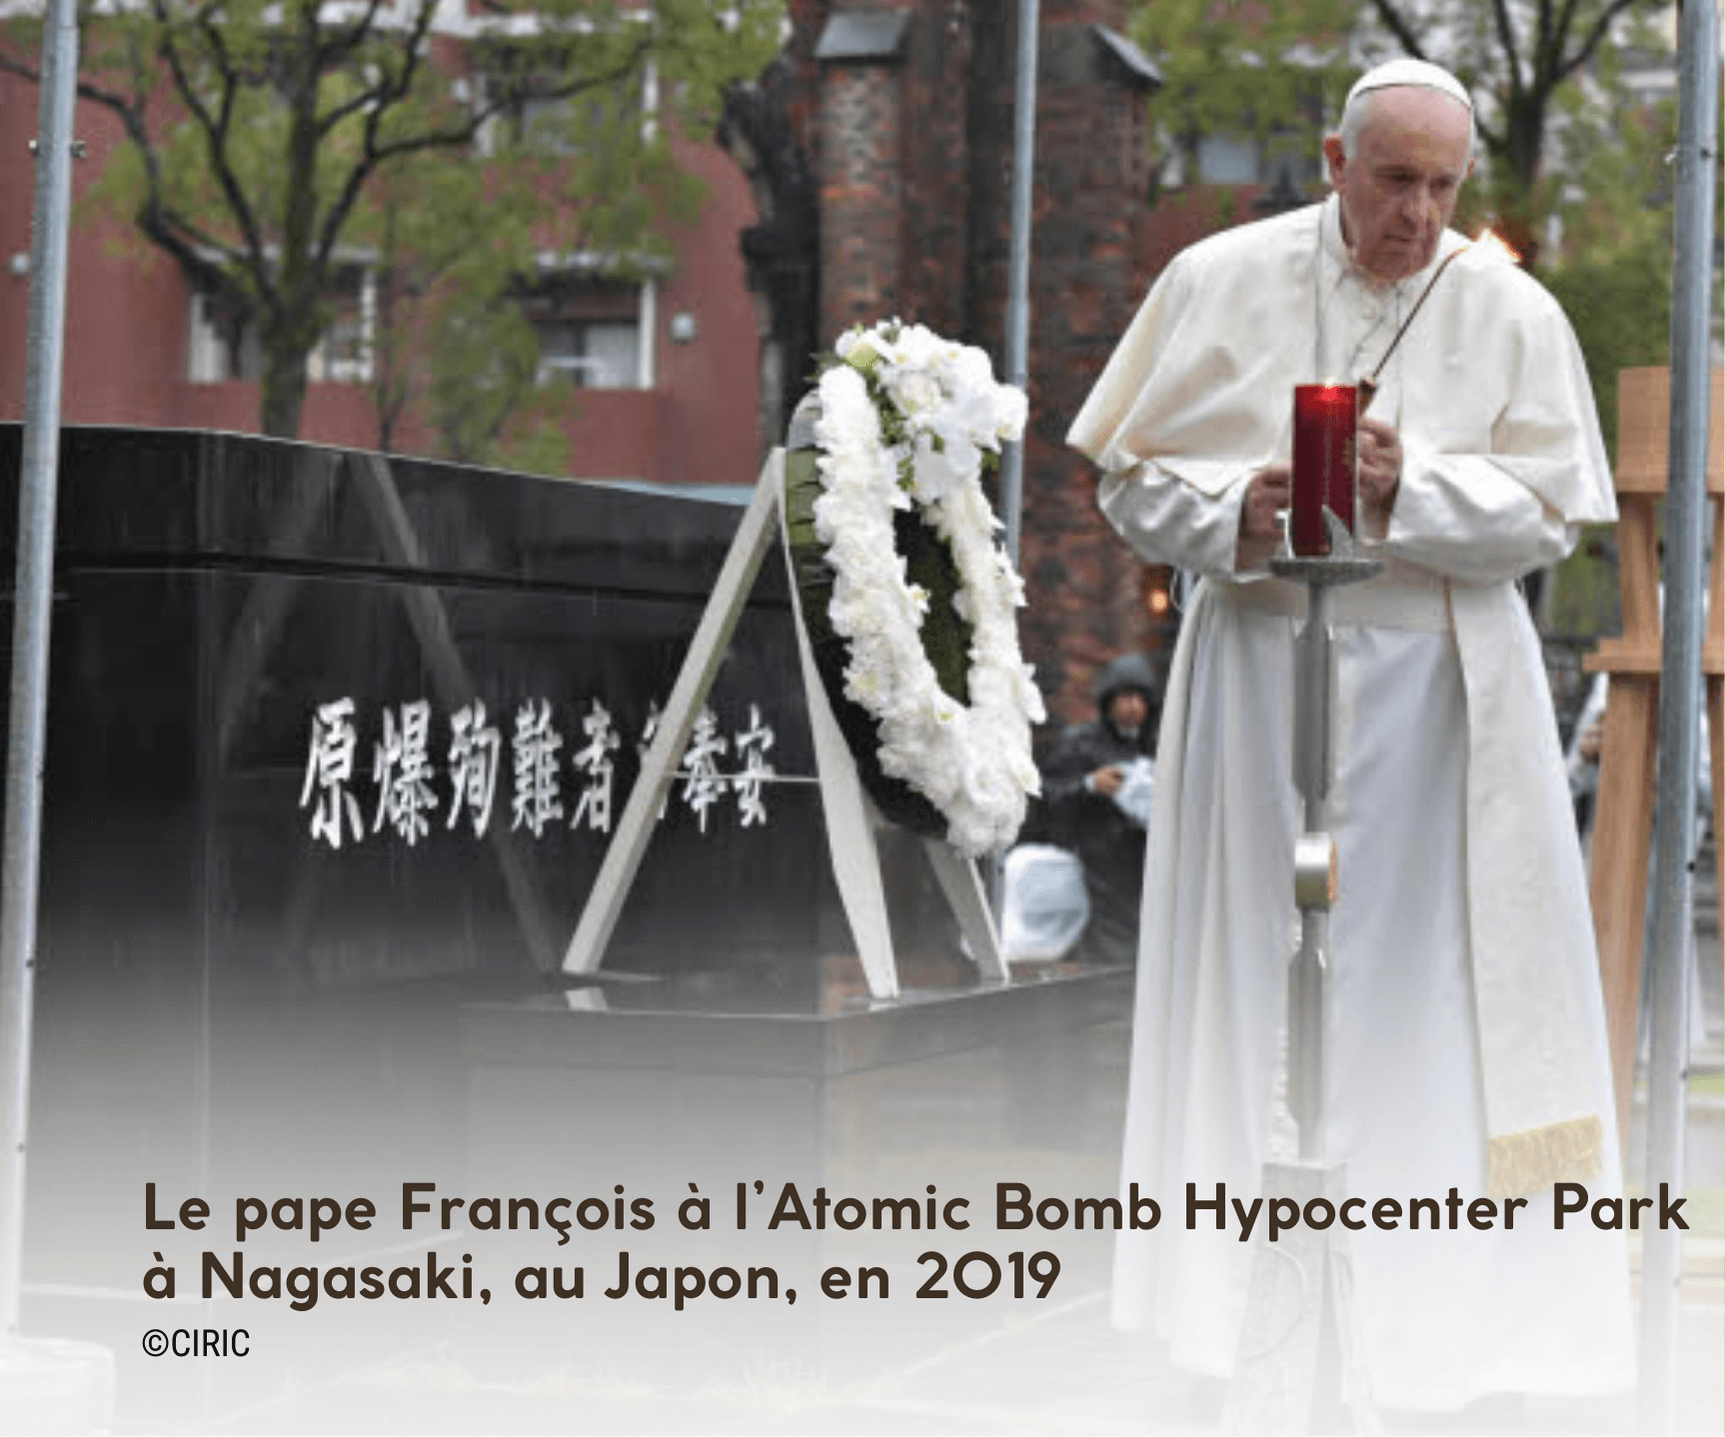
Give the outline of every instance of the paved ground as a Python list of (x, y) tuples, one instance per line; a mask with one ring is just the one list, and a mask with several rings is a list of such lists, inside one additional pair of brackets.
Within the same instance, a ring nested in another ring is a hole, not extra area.
[[(564, 1363), (523, 1374), (478, 1370), (437, 1347), (340, 1374), (313, 1389), (275, 1393), (247, 1406), (211, 1414), (211, 1426), (226, 1431), (298, 1431), (337, 1409), (350, 1430), (786, 1433), (1196, 1433), (1216, 1430), (1225, 1393), (1172, 1367), (1156, 1343), (1115, 1331), (1107, 1321), (1106, 1271), (1088, 1269), (1057, 1303), (963, 1340), (941, 1342), (861, 1379), (847, 1379), (843, 1362), (819, 1368), (764, 1352), (744, 1357), (722, 1374), (680, 1383), (591, 1364), (572, 1352)], [(1722, 1071), (1716, 1004), (1690, 1114), (1691, 1171), (1703, 1216), (1685, 1247), (1685, 1279), (1679, 1317), (1679, 1357), (1670, 1431), (1716, 1435), (1725, 1429), (1725, 1237), (1719, 1184), (1725, 1157), (1725, 1103), (1712, 1095), (1707, 1076)], [(1383, 1429), (1391, 1433), (1615, 1434), (1642, 1431), (1635, 1393), (1609, 1399), (1496, 1401), (1447, 1417), (1384, 1412)], [(1090, 1057), (1103, 1072), (1124, 1066), (1124, 1023), (1091, 1032)]]
[[(1216, 1430), (1223, 1396), (1219, 1387), (1175, 1370), (1155, 1344), (1112, 1330), (1106, 1319), (1106, 1292), (1099, 1286), (1074, 1294), (1056, 1307), (972, 1340), (938, 1349), (863, 1383), (767, 1360), (743, 1364), (729, 1377), (680, 1387), (591, 1370), (578, 1361), (524, 1381), (488, 1378), (434, 1350), (346, 1375), (320, 1390), (286, 1394), (216, 1417), (215, 1428), (248, 1431), (302, 1431), (301, 1415), (341, 1410), (349, 1430), (785, 1433), (1196, 1433)], [(1687, 1286), (1679, 1317), (1680, 1353), (1671, 1432), (1715, 1435), (1725, 1428), (1725, 1240), (1692, 1240), (1686, 1254)], [(1383, 1413), (1384, 1430), (1394, 1433), (1629, 1433), (1641, 1431), (1634, 1394), (1599, 1400), (1536, 1398), (1440, 1417)]]
[[(615, 1176), (633, 1192), (684, 1193), (686, 1178), (725, 1195), (745, 1172), (777, 1181), (802, 1169), (836, 1193), (969, 1192), (981, 1203), (999, 1177), (1023, 1180), (1040, 1192), (1107, 1193), (1115, 1189), (1129, 1034), (1124, 1017), (1049, 1037), (883, 1067), (842, 1081), (486, 1063), (463, 1058), (443, 1005), (407, 1013), (392, 994), (367, 1012), (345, 998), (327, 1012), (271, 1010), (271, 1024), (211, 1054), (223, 1083), (180, 1159), (126, 1157), (136, 1126), (117, 1089), (89, 1087), (98, 1064), (69, 1060), (73, 1084), (50, 1072), (40, 1091), (65, 1109), (33, 1171), (54, 1170), (54, 1136), (103, 1160), (30, 1208), (41, 1245), (26, 1273), (26, 1332), (104, 1342), (121, 1363), (117, 1432), (1170, 1433), (1215, 1431), (1225, 1393), (1174, 1368), (1157, 1345), (1108, 1325), (1108, 1235), (1050, 1237), (1065, 1267), (1048, 1302), (907, 1302), (921, 1240), (893, 1250), (895, 1296), (868, 1309), (812, 1300), (787, 1308), (709, 1306), (668, 1321), (662, 1304), (597, 1301), (615, 1235), (593, 1232), (587, 1302), (565, 1304), (326, 1304), (298, 1314), (279, 1302), (197, 1302), (173, 1310), (175, 1323), (251, 1326), (257, 1356), (241, 1365), (151, 1363), (139, 1355), (139, 1335), (169, 1311), (138, 1296), (143, 1241), (130, 1217), (144, 1178), (207, 1194), (325, 1192), (385, 1194), (404, 1178), (438, 1180), (441, 1192), (607, 1193)], [(1703, 910), (1686, 1185), (1695, 1230), (1685, 1241), (1672, 1432), (1725, 1432), (1725, 1002), (1720, 994), (1716, 905)], [(1382, 1414), (1389, 1433), (1627, 1433), (1641, 1430), (1634, 1393), (1604, 1400), (1527, 1399), (1440, 1417)], [(828, 1261), (874, 1261), (863, 1234), (826, 1234), (824, 1241), (775, 1248), (806, 1289)], [(398, 1231), (387, 1249), (343, 1255), (335, 1233), (315, 1251), (266, 1233), (246, 1248), (250, 1262), (365, 1261), (404, 1249)], [(116, 1040), (110, 1077), (152, 1091), (156, 1037), (129, 1054)], [(477, 1261), (510, 1270), (495, 1234), (472, 1234)], [(755, 1260), (734, 1231), (706, 1251), (740, 1263)], [(813, 1146), (775, 1148), (759, 1140), (797, 1127), (815, 1135)], [(147, 1245), (182, 1243), (183, 1263), (209, 1238), (153, 1233)], [(648, 1169), (624, 1171), (634, 1137)], [(747, 1133), (726, 1123), (738, 1112), (758, 1117)], [(1633, 1178), (1641, 1119), (1638, 1107), (1629, 1145)], [(757, 1219), (746, 1238), (771, 1244)], [(648, 1239), (625, 1238), (644, 1262)]]

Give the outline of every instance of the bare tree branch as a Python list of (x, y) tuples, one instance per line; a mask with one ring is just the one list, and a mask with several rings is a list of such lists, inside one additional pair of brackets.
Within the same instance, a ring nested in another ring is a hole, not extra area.
[(1374, 8), (1380, 20), (1389, 30), (1409, 56), (1419, 59), (1428, 59), (1424, 47), (1407, 21), (1389, 0), (1373, 0)]
[[(230, 287), (221, 264), (235, 262), (239, 256), (222, 240), (166, 208), (159, 153), (153, 144), (146, 120), (147, 91), (145, 58), (134, 37), (128, 38), (126, 53), (134, 93), (130, 97), (83, 76), (76, 87), (79, 97), (103, 107), (118, 120), (126, 136), (140, 156), (145, 176), (145, 196), (133, 217), (143, 234), (169, 254), (192, 284), (209, 288)], [(39, 84), (39, 71), (0, 50), (0, 70)]]
[(12, 74), (33, 83), (39, 83), (40, 73), (37, 69), (22, 62), (6, 51), (0, 51), (0, 72)]
[(1561, 30), (1553, 26), (1552, 0), (1539, 0), (1533, 46), (1533, 71), (1536, 87), (1540, 80), (1549, 73), (1555, 57), (1561, 54), (1564, 36)]
[[(378, 88), (382, 97), (366, 114), (361, 155), (348, 170), (344, 183), (325, 214), (316, 246), (319, 265), (326, 264), (366, 181), (388, 155), (381, 152), (376, 139), (387, 111), (410, 95), (424, 48), (422, 42), (429, 30), (436, 5), (425, 2), (415, 18), (401, 68), (392, 80), (386, 75)], [(471, 143), (479, 122), (471, 116), (463, 124), (441, 132), (428, 130), (427, 135), (446, 135), (425, 148), (457, 148)]]
[[(363, 155), (350, 169), (338, 197), (326, 211), (318, 253), (327, 258), (368, 177), (382, 164), (429, 150), (459, 148), (471, 144), (484, 121), (502, 112), (518, 100), (522, 87), (511, 87), (473, 110), (462, 124), (441, 129), (432, 129), (380, 145), (377, 138), (385, 112), (381, 106), (368, 113)], [(611, 68), (535, 92), (550, 100), (569, 100), (587, 92), (604, 90), (623, 81), (645, 61), (653, 48), (649, 37), (644, 36), (634, 41)], [(405, 69), (398, 90), (405, 96), (413, 78)]]
[(1554, 83), (1566, 79), (1586, 64), (1609, 33), (1610, 26), (1617, 16), (1632, 8), (1639, 0), (1610, 0), (1574, 54), (1561, 62), (1553, 77)]
[[(330, 40), (320, 46), (318, 53), (320, 61), (327, 65), (338, 65), (371, 38), (383, 0), (368, 0), (365, 9), (350, 25), (332, 32)], [(434, 0), (421, 0), (421, 14), (435, 9)]]
[(229, 244), (162, 205), (156, 197), (148, 195), (135, 214), (135, 221), (147, 238), (168, 253), (194, 288), (231, 293), (236, 289), (228, 269), (243, 267), (243, 256)]
[[(161, 26), (160, 48), (178, 94), (200, 128), (210, 166), (245, 240), (246, 263), (260, 298), (267, 303), (273, 288), (269, 281), (266, 246), (252, 206), (229, 163), (226, 149), (238, 87), (238, 77), (232, 66), (220, 65), (218, 71), (221, 88), (220, 113), (213, 116), (189, 73), (174, 39), (174, 29), (166, 10), (165, 0), (151, 0), (152, 10)], [(155, 190), (158, 208), (166, 208), (157, 168)], [(205, 24), (213, 6), (203, 7), (196, 23)], [(218, 37), (216, 42), (218, 61), (227, 55)]]
[(1511, 94), (1520, 93), (1524, 88), (1522, 68), (1512, 17), (1509, 12), (1507, 0), (1493, 0), (1494, 19), (1502, 48), (1509, 67)]
[(319, 120), (319, 136), (326, 135), (350, 115), (371, 106), (376, 115), (407, 97), (411, 91), (425, 47), (424, 43), (435, 15), (437, 5), (427, 0), (420, 8), (402, 46), (403, 62), (393, 81), (386, 68), (379, 80), (360, 94), (337, 106)]
[[(660, 53), (673, 77), (685, 59), (700, 76), (709, 39), (726, 65), (755, 65), (772, 41), (763, 29), (728, 48), (708, 34), (706, 21), (692, 7), (684, 33), (677, 9), (662, 50), (659, 26), (604, 23), (615, 11), (609, 0), (583, 0), (567, 25), (547, 19), (531, 38), (499, 41), (522, 60), (476, 97), (461, 95), (437, 61), (443, 47), (431, 45), (440, 0), (357, 0), (326, 16), (325, 0), (276, 0), (267, 11), (225, 0), (136, 0), (96, 15), (109, 0), (78, 0), (100, 36), (79, 85), (79, 94), (117, 117), (138, 169), (121, 173), (138, 233), (168, 255), (190, 285), (238, 300), (256, 324), (264, 353), (260, 419), (268, 432), (294, 433), (305, 394), (304, 357), (315, 340), (338, 238), (350, 232), (380, 169), (443, 150), (460, 166), (485, 125), (526, 98), (555, 102), (610, 90), (622, 103), (643, 62)], [(574, 163), (562, 168), (572, 188), (558, 203), (579, 216), (589, 195), (602, 210), (620, 181), (606, 165), (597, 176)], [(38, 56), (0, 39), (0, 73), (40, 83)], [(530, 204), (510, 196), (510, 253), (530, 244)], [(643, 209), (618, 193), (620, 233), (641, 226)], [(468, 0), (475, 12), (520, 13), (514, 3)], [(658, 147), (650, 147), (653, 174), (669, 162)], [(471, 54), (481, 55), (490, 42), (469, 35)], [(488, 269), (522, 261), (500, 254)]]

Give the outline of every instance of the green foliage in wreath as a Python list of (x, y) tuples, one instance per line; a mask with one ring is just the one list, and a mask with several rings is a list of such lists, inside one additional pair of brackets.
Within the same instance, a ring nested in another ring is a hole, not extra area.
[[(834, 577), (815, 531), (813, 507), (822, 490), (817, 467), (818, 450), (812, 446), (788, 450), (785, 461), (785, 514), (792, 565), (813, 655), (837, 723), (857, 764), (865, 789), (885, 817), (922, 836), (938, 838), (946, 834), (946, 822), (933, 804), (903, 781), (883, 773), (875, 756), (878, 745), (875, 718), (845, 695), (846, 640), (832, 629), (827, 613)], [(929, 610), (921, 630), (925, 650), (943, 690), (960, 704), (970, 704), (968, 678), (972, 628), (953, 608), (952, 603), (961, 579), (946, 542), (928, 528), (914, 508), (894, 513), (895, 542), (907, 562), (909, 580), (929, 591)]]

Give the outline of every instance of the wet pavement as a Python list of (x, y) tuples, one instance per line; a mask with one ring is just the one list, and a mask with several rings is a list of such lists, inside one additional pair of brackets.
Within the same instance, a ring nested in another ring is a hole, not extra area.
[[(392, 1322), (385, 1341), (344, 1346), (325, 1332), (293, 1361), (257, 1363), (241, 1382), (213, 1380), (207, 1369), (166, 1385), (122, 1381), (116, 1431), (732, 1432), (1163, 1433), (1216, 1431), (1224, 1394), (1219, 1384), (1175, 1369), (1157, 1342), (1113, 1330), (1108, 1321), (1108, 1244), (1078, 1243), (1070, 1233), (1055, 1244), (1066, 1264), (1052, 1297), (930, 1323), (913, 1310), (887, 1334), (870, 1327), (813, 1332), (752, 1320), (679, 1330), (658, 1319), (623, 1340), (586, 1329), (490, 1345), (474, 1341), (471, 1321), (439, 1327)], [(942, 1194), (980, 1195), (1005, 1172), (1041, 1192), (1111, 1189), (1129, 1043), (1128, 1023), (1118, 1018), (999, 1050), (977, 1049), (867, 1077), (867, 1098), (852, 1093), (829, 1119), (820, 1172), (833, 1192), (911, 1190), (914, 1178), (935, 1178)], [(1725, 1242), (1717, 1182), (1725, 1107), (1701, 1093), (1690, 1109), (1691, 1195), (1709, 1216), (1686, 1244), (1674, 1432), (1717, 1434), (1725, 1423)], [(1446, 1415), (1382, 1414), (1386, 1432), (1614, 1433), (1639, 1431), (1634, 1393), (1608, 1399), (1529, 1398)], [(100, 1335), (92, 1301), (61, 1297), (38, 1282), (26, 1317), (65, 1335)], [(489, 1144), (469, 1131), (466, 1175), (500, 1172), (502, 1150), (519, 1145), (513, 1128)], [(469, 1079), (468, 1112), (500, 1102), (533, 1108), (523, 1089), (494, 1079), (488, 1095)], [(231, 1324), (236, 1305), (218, 1302), (175, 1320)], [(662, 1176), (631, 1175), (630, 1192), (665, 1189)], [(131, 1302), (120, 1330), (160, 1315)], [(276, 1330), (252, 1321), (255, 1350), (276, 1342)], [(1698, 1055), (1700, 1072), (1717, 1071), (1718, 1044)], [(860, 1251), (835, 1240), (818, 1258)], [(599, 1263), (587, 1294), (612, 1275)], [(111, 1346), (125, 1339), (109, 1324)]]
[[(692, 1432), (1167, 1433), (1216, 1431), (1225, 1391), (1172, 1365), (1160, 1343), (1109, 1325), (1110, 1233), (1068, 1230), (1007, 1238), (988, 1211), (1003, 1180), (1066, 1199), (1115, 1191), (1129, 1057), (1128, 972), (1021, 975), (991, 1033), (977, 1027), (954, 968), (869, 1038), (827, 1039), (787, 1066), (752, 997), (710, 1017), (721, 1037), (655, 1021), (641, 987), (473, 1001), (444, 989), (254, 995), (232, 1010), (215, 1001), (179, 1035), (204, 1079), (188, 1087), (160, 1022), (138, 1027), (138, 1001), (111, 992), (103, 1017), (84, 1005), (74, 1032), (46, 1021), (40, 1057), (25, 1305), (26, 1334), (103, 1342), (118, 1358), (117, 1432)], [(1725, 1431), (1725, 1024), (1716, 971), (1701, 978), (1688, 1128), (1688, 1203), (1673, 1432)], [(258, 1294), (258, 1270), (404, 1264), (420, 1274), (431, 1255), (457, 1294), (468, 1263), (497, 1300), (352, 1302), (328, 1294), (303, 1312)], [(1625, 1433), (1641, 1430), (1635, 1393), (1600, 1399), (1498, 1399), (1455, 1414), (1381, 1414), (1389, 1433)], [(379, 1210), (372, 1229), (324, 1231), (317, 1246), (278, 1223), (238, 1238), (230, 1214), (237, 1199), (366, 1195)], [(851, 1231), (840, 1217), (847, 1194), (969, 1204), (973, 1230)], [(642, 1269), (688, 1265), (712, 1281), (771, 1268), (782, 1290), (726, 1303), (639, 1301)], [(138, 1350), (145, 1328), (243, 1328), (252, 1348), (246, 1362), (148, 1361)], [(829, 962), (814, 1012), (781, 1015), (787, 1023), (820, 1025), (868, 1009), (853, 973)], [(161, 1215), (197, 1194), (214, 1209), (206, 1230), (143, 1231), (142, 1185), (157, 1183)], [(525, 1300), (510, 1274), (543, 1267), (565, 1281), (579, 1262), (587, 1274), (581, 1301)], [(566, 1244), (544, 1228), (509, 1232), (518, 1199), (549, 1220), (553, 1193), (584, 1215)], [(881, 1273), (875, 1298), (835, 1300), (816, 1291), (832, 1268)], [(250, 1292), (197, 1291), (203, 1251), (231, 1271), (245, 1256)], [(182, 1274), (173, 1303), (143, 1297), (139, 1281), (157, 1251)], [(397, 1216), (404, 1182), (423, 1184), (428, 1216), (406, 1234)], [(947, 1301), (915, 1301), (935, 1253), (949, 1263)], [(711, 1231), (691, 1230), (671, 1217), (696, 1191), (711, 1203)], [(659, 1221), (649, 1230), (628, 1228), (622, 1204), (651, 1196)], [(842, 1230), (804, 1230), (793, 1208), (812, 1213), (818, 1193)], [(630, 1252), (636, 1289), (610, 1301), (620, 1248)], [(475, 1214), (473, 1227), (435, 1223), (444, 1198)], [(625, 1038), (587, 1042), (611, 1005)], [(560, 1006), (574, 1026), (562, 1047), (544, 1028)], [(1051, 1254), (1059, 1269), (1044, 1298), (1034, 1292)], [(1020, 1259), (1031, 1281), (1022, 1298), (1009, 1295)], [(969, 1259), (965, 1302), (949, 1286)], [(1640, 1107), (1629, 1142), (1634, 1183)], [(1719, 954), (1716, 928), (1700, 952)]]

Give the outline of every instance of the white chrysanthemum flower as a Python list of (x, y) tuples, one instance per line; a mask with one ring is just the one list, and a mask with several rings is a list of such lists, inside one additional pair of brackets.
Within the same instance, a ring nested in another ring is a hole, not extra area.
[(926, 370), (908, 365), (894, 365), (884, 374), (883, 383), (889, 396), (907, 417), (935, 409), (944, 399), (940, 385)]
[(900, 327), (895, 344), (900, 362), (926, 369), (941, 359), (953, 346), (921, 324)]
[(952, 368), (959, 383), (968, 388), (987, 391), (995, 387), (995, 378), (990, 359), (985, 351), (975, 346), (958, 346), (951, 362)]
[(1023, 391), (1011, 386), (996, 387), (993, 397), (995, 413), (995, 433), (1000, 440), (1014, 442), (1022, 437), (1028, 418), (1028, 401)]
[[(1042, 718), (1042, 701), (1018, 648), (1016, 609), (1023, 601), (1023, 585), (993, 539), (1001, 525), (983, 495), (980, 480), (982, 453), (1021, 433), (1027, 406), (1019, 390), (996, 384), (985, 352), (945, 340), (924, 327), (890, 321), (847, 332), (834, 348), (846, 363), (827, 371), (820, 383), (821, 414), (815, 429), (822, 494), (813, 506), (816, 533), (835, 578), (828, 619), (849, 647), (844, 693), (877, 720), (880, 770), (922, 793), (946, 819), (948, 841), (969, 857), (995, 851), (1013, 840), (1039, 782), (1030, 754), (1029, 723)], [(893, 510), (913, 506), (950, 548), (961, 582), (952, 607), (972, 628), (967, 708), (942, 690), (919, 633), (931, 601), (926, 589), (910, 583), (892, 531)], [(875, 374), (908, 439), (889, 447), (883, 443), (880, 415), (859, 368)]]
[(942, 504), (954, 485), (962, 481), (962, 472), (955, 469), (947, 454), (926, 441), (917, 447), (913, 467), (911, 494), (917, 504), (925, 509)]

